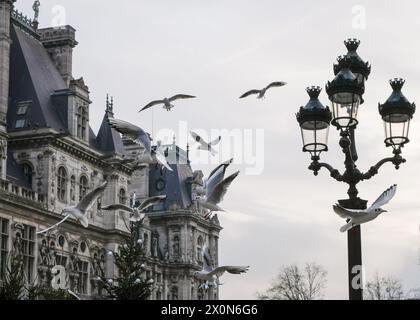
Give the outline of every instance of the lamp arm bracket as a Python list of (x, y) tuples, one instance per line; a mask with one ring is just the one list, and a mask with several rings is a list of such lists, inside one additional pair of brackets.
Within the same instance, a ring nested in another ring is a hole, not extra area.
[(370, 168), (368, 172), (362, 174), (362, 180), (368, 180), (372, 178), (373, 176), (377, 175), (380, 168), (385, 164), (389, 162), (393, 164), (397, 170), (399, 169), (401, 164), (406, 163), (406, 159), (403, 158), (400, 154), (401, 153), (394, 152), (394, 157), (385, 158), (380, 161), (375, 165)]
[(343, 181), (343, 177), (338, 170), (334, 168), (330, 165), (326, 163), (322, 163), (317, 160), (316, 157), (312, 159), (313, 161), (309, 167), (310, 168), (308, 169), (313, 171), (315, 176), (317, 176), (321, 168), (323, 168), (327, 169), (330, 173), (331, 177), (340, 182)]

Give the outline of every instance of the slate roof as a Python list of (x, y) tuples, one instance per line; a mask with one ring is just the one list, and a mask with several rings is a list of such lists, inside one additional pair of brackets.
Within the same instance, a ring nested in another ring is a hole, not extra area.
[(113, 154), (118, 154), (125, 155), (126, 153), (122, 139), (120, 134), (114, 129), (110, 126), (107, 120), (108, 114), (107, 112), (104, 117), (96, 139), (96, 142), (99, 149), (106, 154), (110, 155)]
[[(61, 131), (68, 132), (67, 127), (61, 120), (52, 103), (51, 95), (54, 91), (65, 89), (66, 85), (46, 50), (40, 42), (34, 38), (26, 34), (16, 26), (12, 24), (11, 31), (12, 44), (11, 49), (10, 74), (10, 95), (11, 99), (8, 111), (8, 131), (12, 132), (26, 130), (34, 128), (51, 128)], [(23, 101), (32, 101), (25, 116), (17, 116), (18, 103)], [(16, 120), (25, 118), (26, 122), (24, 128), (16, 128)]]
[[(176, 204), (182, 209), (187, 209), (192, 205), (191, 185), (193, 174), (192, 170), (189, 164), (183, 163), (178, 161), (169, 165), (173, 170), (172, 172), (166, 169), (162, 169), (160, 165), (150, 165), (149, 188), (151, 196), (162, 195), (166, 195), (167, 197), (161, 209), (167, 210), (171, 207)], [(172, 149), (178, 152), (185, 152), (178, 147)], [(159, 191), (158, 184), (165, 187)], [(172, 158), (173, 155), (169, 154), (168, 159)]]

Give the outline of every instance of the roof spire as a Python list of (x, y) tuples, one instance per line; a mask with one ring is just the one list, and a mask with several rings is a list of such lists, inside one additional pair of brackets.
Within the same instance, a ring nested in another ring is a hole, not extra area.
[(113, 97), (111, 97), (111, 102), (109, 99), (109, 94), (107, 94), (106, 101), (106, 115), (109, 116), (113, 117), (114, 116), (113, 109)]
[(39, 0), (37, 0), (33, 2), (33, 7), (32, 7), (34, 11), (34, 18), (32, 24), (33, 28), (36, 30), (38, 29), (39, 21), (38, 23), (39, 13), (39, 8), (41, 5)]

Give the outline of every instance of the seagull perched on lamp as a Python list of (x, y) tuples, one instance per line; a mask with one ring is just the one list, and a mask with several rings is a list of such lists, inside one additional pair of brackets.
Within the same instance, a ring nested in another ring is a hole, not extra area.
[(288, 84), (285, 82), (274, 82), (262, 89), (258, 90), (259, 89), (254, 89), (247, 92), (240, 97), (240, 99), (242, 99), (252, 95), (258, 95), (257, 98), (258, 99), (265, 99), (266, 92), (270, 89), (276, 87), (282, 87)]
[(368, 209), (360, 211), (353, 210), (349, 210), (337, 204), (333, 206), (333, 209), (337, 215), (347, 220), (347, 224), (340, 228), (340, 231), (344, 233), (345, 232), (352, 229), (353, 227), (375, 220), (378, 216), (388, 211), (381, 208), (383, 206), (389, 203), (391, 199), (396, 195), (397, 185), (393, 185), (382, 194)]
[(174, 106), (172, 103), (178, 100), (183, 99), (191, 99), (196, 98), (195, 96), (183, 94), (179, 94), (169, 98), (164, 98), (163, 100), (159, 100), (153, 101), (148, 104), (138, 112), (141, 112), (150, 108), (154, 106), (163, 104), (163, 108), (167, 110), (167, 111), (171, 111), (172, 108), (174, 108)]

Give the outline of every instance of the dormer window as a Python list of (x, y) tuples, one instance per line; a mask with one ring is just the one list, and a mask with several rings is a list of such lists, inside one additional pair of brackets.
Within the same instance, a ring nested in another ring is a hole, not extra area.
[(25, 127), (26, 121), (25, 119), (18, 119), (20, 120), (16, 120), (15, 127), (17, 129), (21, 129)]
[(77, 136), (79, 139), (86, 140), (87, 135), (88, 119), (88, 111), (86, 106), (79, 106), (77, 110)]
[(18, 116), (22, 116), (27, 114), (28, 108), (28, 106), (20, 106), (18, 109), (17, 114)]

